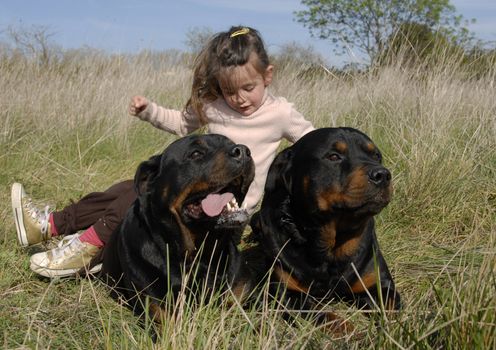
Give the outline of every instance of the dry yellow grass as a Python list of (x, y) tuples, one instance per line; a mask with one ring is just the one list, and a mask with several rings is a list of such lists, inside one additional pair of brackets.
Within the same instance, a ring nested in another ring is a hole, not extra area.
[[(229, 306), (192, 308), (181, 303), (182, 317), (164, 332), (160, 341), (164, 348), (267, 348), (494, 348), (496, 339), (496, 130), (495, 67), (479, 79), (471, 78), (455, 63), (448, 60), (431, 71), (391, 66), (360, 74), (330, 75), (318, 69), (314, 75), (305, 74), (299, 62), (280, 67), (271, 91), (284, 96), (317, 126), (348, 126), (360, 129), (371, 136), (383, 152), (394, 177), (395, 195), (391, 204), (378, 218), (379, 240), (405, 301), (405, 309), (398, 318), (380, 318), (378, 328), (354, 310), (338, 304), (338, 309), (352, 317), (366, 336), (359, 340), (333, 340), (312, 325), (301, 320), (289, 328), (267, 302), (258, 309), (244, 310)], [(110, 57), (95, 53), (65, 60), (59, 65), (44, 67), (22, 59), (0, 61), (0, 183), (2, 190), (0, 198), (0, 331), (4, 348), (153, 348), (146, 331), (141, 329), (132, 315), (108, 298), (106, 288), (92, 280), (50, 282), (38, 279), (28, 269), (28, 253), (17, 247), (10, 206), (10, 183), (22, 181), (34, 197), (62, 206), (88, 192), (102, 189), (119, 180), (132, 177), (139, 162), (162, 149), (175, 138), (127, 115), (127, 104), (132, 94), (143, 94), (163, 105), (180, 109), (188, 97), (191, 75), (187, 55), (161, 55), (146, 53), (133, 57)]]

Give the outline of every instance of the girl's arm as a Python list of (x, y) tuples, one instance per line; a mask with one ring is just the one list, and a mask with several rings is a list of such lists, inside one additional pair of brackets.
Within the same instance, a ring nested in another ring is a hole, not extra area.
[(195, 115), (179, 111), (179, 110), (170, 109), (160, 106), (155, 103), (148, 101), (144, 96), (133, 96), (129, 109), (130, 114), (137, 117), (142, 120), (150, 122), (154, 126), (160, 129), (180, 136), (184, 136), (196, 130), (201, 126), (198, 117)]
[(309, 132), (315, 129), (311, 122), (305, 119), (304, 116), (291, 106), (291, 109), (289, 114), (289, 118), (286, 130), (284, 136), (287, 140), (293, 143), (295, 142), (304, 135)]

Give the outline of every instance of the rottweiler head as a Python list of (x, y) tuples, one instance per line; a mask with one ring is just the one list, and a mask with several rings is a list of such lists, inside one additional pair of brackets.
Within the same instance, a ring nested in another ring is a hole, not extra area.
[[(191, 249), (195, 237), (204, 234), (220, 226), (233, 224), (231, 218), (240, 218), (232, 213), (244, 212), (239, 209), (254, 175), (254, 164), (248, 148), (243, 145), (235, 144), (225, 136), (213, 134), (187, 136), (172, 143), (161, 155), (155, 156), (140, 165), (135, 177), (135, 181), (142, 218), (146, 219), (148, 227), (164, 229), (170, 232), (181, 232), (186, 249)], [(240, 225), (245, 224), (238, 220), (234, 224)]]
[(383, 166), (381, 153), (375, 144), (366, 135), (359, 131), (351, 128), (321, 128), (313, 131), (305, 135), (295, 144), (279, 155), (273, 165), (266, 186), (266, 192), (269, 197), (271, 191), (280, 191), (284, 189), (291, 199), (291, 205), (294, 210), (302, 215), (315, 218), (349, 214), (355, 217), (373, 216), (381, 211), (390, 201), (392, 192), (391, 175), (388, 169)]

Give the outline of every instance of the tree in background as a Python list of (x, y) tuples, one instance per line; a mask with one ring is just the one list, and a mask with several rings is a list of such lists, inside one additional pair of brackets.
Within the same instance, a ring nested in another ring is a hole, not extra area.
[(55, 33), (51, 31), (50, 27), (33, 25), (29, 28), (8, 26), (6, 30), (6, 34), (10, 41), (13, 43), (16, 50), (23, 55), (32, 59), (36, 59), (43, 66), (47, 66), (60, 55), (61, 49), (51, 41), (51, 37), (53, 37)]
[(302, 0), (301, 2), (307, 9), (295, 12), (296, 19), (310, 30), (311, 35), (323, 39), (330, 39), (336, 46), (336, 53), (341, 54), (350, 50), (357, 49), (368, 57), (370, 63), (374, 64), (386, 48), (388, 41), (406, 23), (415, 23), (430, 30), (441, 33), (447, 38), (460, 45), (470, 40), (471, 36), (466, 27), (462, 26), (463, 19), (462, 15), (456, 15), (455, 7), (447, 0)]
[(426, 25), (413, 22), (406, 22), (401, 24), (398, 30), (387, 39), (386, 46), (378, 55), (375, 62), (380, 65), (395, 64), (416, 66), (429, 64), (434, 65), (447, 58), (465, 54), (463, 48), (450, 41), (446, 36), (439, 32), (436, 32)]
[(427, 26), (416, 23), (403, 23), (397, 32), (390, 36), (387, 41), (386, 47), (381, 54), (377, 56), (376, 61), (378, 66), (392, 65), (397, 66), (422, 68), (425, 72), (431, 72), (434, 67), (444, 67), (448, 66), (461, 68), (459, 72), (463, 71), (466, 77), (475, 78), (486, 77), (494, 73), (496, 66), (496, 50), (493, 43), (476, 40), (472, 40), (469, 46), (464, 46), (455, 40), (450, 40), (449, 37), (442, 32), (433, 30)]
[(212, 38), (215, 33), (210, 27), (202, 26), (204, 27), (197, 27), (189, 28), (186, 34), (186, 38), (183, 43), (189, 48), (190, 52), (194, 54), (198, 54), (209, 40)]

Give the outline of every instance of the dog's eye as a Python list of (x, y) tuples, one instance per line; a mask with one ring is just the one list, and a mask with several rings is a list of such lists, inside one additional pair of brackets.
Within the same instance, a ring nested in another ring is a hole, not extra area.
[(198, 150), (196, 150), (192, 151), (189, 155), (189, 158), (192, 159), (196, 159), (200, 158), (203, 154), (202, 152)]
[(382, 160), (382, 156), (381, 153), (377, 152), (375, 152), (372, 156), (373, 158), (379, 162), (383, 161)]
[(335, 153), (330, 153), (332, 154), (328, 154), (327, 157), (329, 160), (334, 162), (337, 161), (341, 160), (341, 156), (339, 154)]

